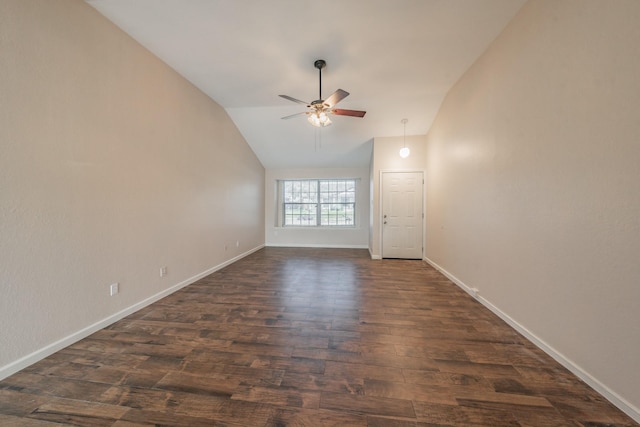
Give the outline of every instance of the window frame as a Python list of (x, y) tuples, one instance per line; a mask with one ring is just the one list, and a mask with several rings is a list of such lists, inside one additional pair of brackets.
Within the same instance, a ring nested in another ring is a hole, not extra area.
[[(358, 179), (354, 178), (304, 178), (302, 179), (285, 179), (280, 181), (279, 190), (280, 208), (282, 212), (280, 219), (281, 226), (288, 228), (319, 228), (340, 229), (357, 227), (357, 209)], [(293, 223), (286, 221), (293, 216), (287, 206), (297, 206), (300, 210), (304, 206), (313, 206), (312, 219), (306, 218), (307, 223)], [(299, 191), (299, 201), (287, 201), (287, 183), (299, 183), (300, 188), (304, 187), (304, 191)], [(336, 210), (336, 206), (342, 206), (346, 208), (341, 210), (346, 220), (350, 217), (346, 215), (351, 215), (351, 223), (338, 223), (339, 214), (331, 212)], [(340, 201), (341, 195), (347, 193), (348, 201)], [(331, 218), (335, 221), (323, 222)], [(304, 197), (312, 195), (316, 196), (314, 198)], [(345, 184), (341, 190), (340, 184)], [(316, 191), (311, 191), (312, 186)]]

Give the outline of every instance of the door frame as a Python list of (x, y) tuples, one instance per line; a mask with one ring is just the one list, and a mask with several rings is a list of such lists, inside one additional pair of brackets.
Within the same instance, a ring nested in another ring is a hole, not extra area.
[(380, 259), (383, 259), (383, 247), (384, 243), (383, 238), (383, 206), (384, 208), (383, 199), (384, 195), (383, 180), (383, 175), (386, 173), (421, 173), (423, 178), (422, 191), (422, 234), (421, 238), (422, 242), (422, 260), (424, 260), (425, 254), (425, 241), (426, 219), (426, 205), (425, 182), (425, 177), (426, 173), (424, 169), (380, 169), (379, 174), (378, 181), (379, 195), (378, 212), (377, 216), (378, 220), (379, 247)]

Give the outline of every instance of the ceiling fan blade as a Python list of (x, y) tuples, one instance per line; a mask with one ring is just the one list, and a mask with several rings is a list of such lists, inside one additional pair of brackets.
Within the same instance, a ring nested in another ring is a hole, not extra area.
[(298, 103), (303, 104), (308, 106), (309, 104), (309, 103), (302, 101), (286, 95), (278, 95), (281, 97), (288, 100)]
[(340, 115), (356, 117), (363, 117), (366, 113), (366, 111), (353, 110), (343, 109), (334, 109), (333, 108), (332, 113), (336, 115)]
[(299, 112), (301, 113), (297, 113), (280, 118), (283, 119), (289, 119), (300, 115), (307, 114), (309, 113), (307, 112)]
[(329, 107), (330, 108), (334, 106), (343, 99), (347, 97), (350, 93), (340, 89), (338, 89), (323, 102), (323, 103), (328, 105)]

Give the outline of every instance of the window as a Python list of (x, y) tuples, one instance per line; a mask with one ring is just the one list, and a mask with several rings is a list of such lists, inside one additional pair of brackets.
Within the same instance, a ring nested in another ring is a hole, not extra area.
[(333, 227), (355, 227), (355, 221), (356, 179), (316, 180), (287, 180), (282, 182), (283, 220), (283, 226), (305, 226), (316, 227), (320, 226)]

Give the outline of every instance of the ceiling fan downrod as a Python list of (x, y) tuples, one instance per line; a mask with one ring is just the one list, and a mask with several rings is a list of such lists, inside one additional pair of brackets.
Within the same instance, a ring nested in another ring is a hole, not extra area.
[(316, 67), (319, 71), (319, 94), (318, 101), (322, 102), (322, 94), (321, 96), (322, 90), (322, 69), (326, 66), (326, 62), (321, 59), (319, 59), (314, 62), (315, 69)]

